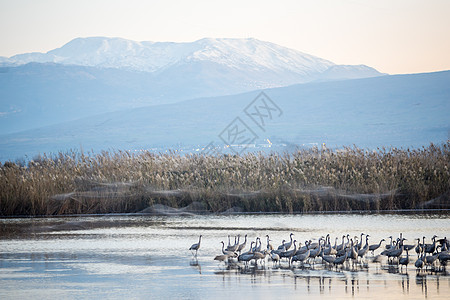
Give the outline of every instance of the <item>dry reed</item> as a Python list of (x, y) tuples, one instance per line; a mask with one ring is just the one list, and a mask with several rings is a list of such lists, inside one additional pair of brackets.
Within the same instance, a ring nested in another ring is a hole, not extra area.
[(432, 144), (428, 147), (419, 149), (379, 149), (372, 151), (347, 147), (336, 152), (325, 148), (302, 150), (289, 154), (257, 154), (209, 156), (202, 155), (154, 154), (150, 152), (135, 154), (125, 151), (105, 152), (95, 155), (86, 155), (74, 153), (61, 153), (53, 157), (39, 156), (24, 166), (10, 161), (0, 165), (0, 216), (117, 213), (138, 212), (154, 204), (162, 204), (177, 208), (186, 206), (195, 201), (203, 203), (210, 212), (221, 212), (236, 206), (247, 212), (296, 212), (350, 210), (370, 210), (434, 208), (449, 208), (450, 172), (450, 142), (438, 146)]

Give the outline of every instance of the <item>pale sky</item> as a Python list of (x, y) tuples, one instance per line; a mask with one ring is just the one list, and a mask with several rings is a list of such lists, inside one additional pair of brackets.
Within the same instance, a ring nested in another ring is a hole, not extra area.
[(217, 37), (240, 38), (253, 37), (264, 41), (268, 41), (342, 64), (366, 64), (380, 71), (392, 74), (429, 72), (450, 69), (450, 0), (313, 0), (309, 1), (221, 0), (180, 1), (174, 0), (151, 1), (137, 0), (0, 0), (0, 55), (9, 57), (16, 54), (30, 52), (45, 52), (60, 47), (76, 37), (98, 36), (119, 37), (139, 41), (192, 41), (206, 37)]

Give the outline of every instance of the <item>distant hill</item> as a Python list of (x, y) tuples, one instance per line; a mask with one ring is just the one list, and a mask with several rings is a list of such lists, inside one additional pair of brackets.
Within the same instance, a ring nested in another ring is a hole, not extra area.
[[(98, 150), (103, 149), (120, 149), (124, 150), (177, 147), (193, 148), (206, 145), (212, 141), (218, 145), (225, 145), (220, 136), (233, 120), (238, 116), (256, 136), (252, 144), (267, 143), (268, 138), (273, 144), (297, 146), (326, 143), (330, 147), (355, 144), (360, 147), (375, 148), (379, 146), (413, 147), (446, 141), (449, 137), (450, 127), (450, 71), (434, 73), (384, 76), (372, 78), (308, 83), (264, 90), (266, 94), (280, 110), (273, 114), (272, 119), (265, 118), (265, 126), (259, 127), (244, 111), (261, 91), (256, 91), (234, 95), (195, 99), (172, 104), (148, 106), (101, 114), (95, 116), (7, 135), (0, 136), (0, 160), (12, 159), (26, 155), (30, 157), (40, 152), (54, 152), (70, 149)], [(260, 105), (260, 112), (269, 112)], [(261, 150), (256, 145), (253, 150)]]
[(30, 129), (103, 113), (142, 106), (173, 103), (194, 98), (236, 94), (248, 91), (315, 81), (333, 80), (379, 76), (384, 75), (372, 68), (365, 66), (339, 66), (327, 60), (274, 44), (254, 39), (216, 39), (208, 38), (188, 43), (158, 42), (137, 42), (119, 38), (91, 37), (74, 39), (60, 48), (44, 53), (31, 53), (21, 54), (8, 58), (0, 57), (0, 74), (0, 134), (5, 134)]

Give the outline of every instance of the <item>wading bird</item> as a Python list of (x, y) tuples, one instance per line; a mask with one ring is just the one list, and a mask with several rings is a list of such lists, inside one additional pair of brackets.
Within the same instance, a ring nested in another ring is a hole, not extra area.
[(415, 239), (418, 241), (418, 245), (415, 247), (415, 251), (417, 254), (418, 258), (419, 258), (421, 253), (423, 252), (423, 246), (420, 242), (420, 238)]
[(291, 265), (291, 261), (293, 256), (294, 256), (296, 251), (297, 251), (296, 240), (293, 241), (294, 247), (294, 249), (290, 250), (289, 250), (283, 253), (285, 254), (284, 257), (288, 258), (289, 262), (289, 266)]
[(244, 248), (245, 248), (247, 241), (247, 235), (246, 233), (244, 242), (239, 245), (236, 251), (239, 252), (239, 255)]
[(403, 266), (406, 266), (407, 269), (407, 264), (408, 266), (410, 260), (409, 259), (409, 253), (407, 249), (405, 249), (407, 254), (407, 256), (405, 257), (403, 257), (399, 259), (399, 264), (401, 265), (401, 269), (402, 271)]
[(434, 264), (437, 259), (439, 254), (437, 252), (436, 254), (428, 256), (425, 256), (425, 260), (424, 261), (426, 265), (426, 269), (428, 269), (428, 266), (433, 267), (434, 267)]
[(436, 248), (436, 237), (438, 236), (434, 235), (432, 238), (433, 243), (431, 244), (425, 244), (424, 242), (425, 252), (425, 253), (432, 254), (435, 252)]
[(386, 240), (385, 239), (381, 239), (379, 243), (377, 244), (375, 244), (369, 245), (369, 251), (373, 252), (372, 253), (372, 255), (374, 255), (374, 251), (378, 249), (379, 248), (380, 248), (382, 242)]
[(347, 257), (347, 251), (344, 256), (337, 257), (333, 262), (333, 263), (336, 267), (336, 271), (338, 266), (339, 265), (344, 265), (342, 264), (346, 261)]
[(231, 252), (235, 252), (239, 245), (239, 240), (240, 236), (238, 234), (237, 239), (237, 241), (235, 236), (235, 242), (232, 246), (230, 243), (230, 236), (228, 236), (228, 243), (229, 243), (226, 249), (226, 251)]
[(231, 257), (235, 257), (236, 254), (234, 253), (230, 254), (225, 254), (216, 256), (214, 259), (215, 260), (222, 262), (227, 260)]
[(278, 261), (278, 266), (280, 263), (280, 256), (276, 253), (272, 252), (271, 255), (271, 259), (273, 262), (273, 266), (275, 266)]
[(303, 266), (304, 264), (304, 263), (310, 256), (310, 249), (307, 249), (307, 251), (301, 254), (297, 252), (299, 254), (294, 255), (292, 258), (292, 262), (296, 262), (297, 261), (302, 263)]
[(284, 243), (284, 247), (286, 250), (290, 250), (288, 249), (292, 246), (293, 240), (293, 235), (295, 234), (291, 233), (290, 236), (290, 242), (288, 242)]
[(418, 271), (423, 268), (424, 264), (423, 257), (423, 255), (417, 259), (415, 263), (415, 266), (417, 270)]
[(267, 240), (267, 246), (266, 250), (270, 252), (271, 250), (272, 252), (273, 248), (272, 244), (270, 244), (270, 240), (271, 241), (268, 234), (267, 236), (266, 234)]
[(198, 243), (193, 244), (189, 249), (189, 250), (194, 251), (195, 249), (195, 256), (193, 253), (194, 257), (197, 257), (197, 254), (200, 247), (202, 235), (201, 236), (200, 234)]
[(224, 243), (225, 242), (221, 241), (222, 245), (222, 253), (225, 255), (230, 255), (234, 253), (233, 251), (228, 251), (228, 250), (224, 248)]

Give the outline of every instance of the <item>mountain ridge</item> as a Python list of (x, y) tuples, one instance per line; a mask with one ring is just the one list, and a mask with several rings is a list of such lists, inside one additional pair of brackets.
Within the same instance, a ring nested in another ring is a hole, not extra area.
[[(269, 89), (264, 91), (283, 112), (281, 116), (267, 121), (267, 127), (261, 130), (243, 112), (246, 106), (250, 104), (261, 91), (253, 91), (235, 95), (187, 100), (177, 103), (143, 107), (108, 113), (0, 137), (0, 161), (26, 155), (30, 158), (39, 153), (53, 153), (81, 147), (95, 151), (113, 149), (130, 150), (156, 148), (161, 152), (168, 148), (195, 147), (203, 147), (212, 142), (217, 145), (225, 143), (218, 136), (237, 116), (250, 127), (258, 137), (254, 144), (267, 143), (266, 138), (275, 144), (291, 145), (295, 148), (304, 144), (326, 144), (331, 147), (337, 147), (355, 144), (360, 147), (375, 149), (379, 147), (418, 147), (447, 140), (450, 127), (448, 119), (450, 90), (450, 71), (389, 76), (341, 81), (316, 82)], [(275, 148), (254, 148), (255, 151)], [(282, 148), (277, 150), (285, 151), (289, 148)]]
[(98, 114), (122, 109), (127, 106), (132, 107), (170, 103), (194, 98), (236, 94), (244, 92), (307, 82), (378, 76), (384, 75), (374, 69), (366, 66), (349, 66), (341, 67), (327, 60), (274, 44), (253, 39), (220, 39), (208, 38), (186, 43), (162, 42), (137, 42), (120, 38), (91, 37), (89, 38), (77, 38), (56, 49), (51, 50), (46, 53), (31, 53), (16, 55), (1, 63), (0, 74), (0, 134), (15, 132)]
[[(62, 46), (44, 53), (37, 52), (18, 54), (1, 60), (2, 65), (16, 66), (32, 62), (47, 63), (58, 63), (66, 65), (76, 65), (109, 68), (118, 68), (127, 70), (149, 72), (160, 72), (174, 65), (200, 61), (210, 61), (239, 70), (257, 70), (261, 68), (279, 72), (284, 71), (294, 72), (304, 76), (317, 76), (336, 64), (328, 60), (296, 50), (284, 47), (273, 43), (251, 38), (240, 39), (236, 38), (205, 38), (191, 42), (157, 42), (145, 41), (139, 42), (121, 38), (95, 37), (87, 37), (85, 38), (75, 38)], [(375, 70), (370, 76), (384, 75)], [(303, 78), (303, 80), (295, 83), (311, 81), (311, 78)]]

